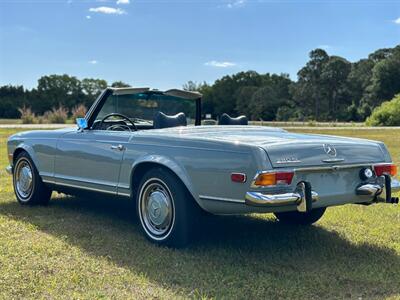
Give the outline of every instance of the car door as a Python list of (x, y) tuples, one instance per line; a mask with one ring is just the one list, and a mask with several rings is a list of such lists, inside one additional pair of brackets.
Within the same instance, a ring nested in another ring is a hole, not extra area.
[(55, 184), (95, 191), (116, 194), (119, 177), (121, 163), (126, 146), (131, 136), (131, 132), (99, 130), (86, 130), (67, 133), (60, 138), (57, 144), (57, 150), (54, 169), (55, 173)]

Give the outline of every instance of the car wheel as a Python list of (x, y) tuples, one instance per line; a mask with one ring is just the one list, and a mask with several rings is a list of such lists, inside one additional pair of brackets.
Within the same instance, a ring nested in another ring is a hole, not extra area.
[(173, 247), (184, 247), (189, 241), (197, 214), (200, 209), (181, 181), (171, 172), (162, 168), (155, 168), (150, 170), (144, 175), (139, 184), (137, 196), (137, 212), (140, 222), (141, 228), (145, 235), (151, 242), (161, 245)]
[(21, 152), (16, 158), (13, 170), (13, 185), (15, 194), (17, 199), (20, 204), (26, 205), (30, 205), (39, 204), (44, 205), (48, 203), (50, 199), (52, 191), (43, 183), (33, 162), (29, 155), (25, 152)]
[(324, 207), (322, 208), (318, 208), (314, 209), (309, 212), (300, 212), (296, 211), (288, 212), (274, 213), (274, 214), (280, 222), (289, 224), (300, 225), (310, 225), (316, 222), (324, 215), (326, 208)]

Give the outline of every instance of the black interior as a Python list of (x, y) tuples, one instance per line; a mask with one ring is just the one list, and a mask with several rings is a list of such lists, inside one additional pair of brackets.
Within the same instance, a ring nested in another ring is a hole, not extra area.
[[(153, 124), (150, 122), (142, 120), (132, 120), (124, 116), (115, 113), (108, 115), (101, 120), (97, 120), (93, 123), (92, 130), (103, 130), (126, 131), (131, 131), (153, 129), (169, 128), (170, 127), (187, 126), (187, 122), (186, 115), (182, 112), (172, 116), (167, 115), (161, 112), (157, 112), (153, 119)], [(115, 120), (115, 117), (120, 118)]]
[(154, 129), (166, 128), (173, 127), (183, 126), (187, 126), (187, 124), (186, 115), (182, 112), (172, 116), (169, 116), (159, 111), (154, 117), (153, 121), (153, 125)]
[(247, 117), (243, 115), (235, 118), (229, 116), (229, 115), (225, 113), (221, 115), (219, 119), (218, 125), (248, 125), (248, 121)]

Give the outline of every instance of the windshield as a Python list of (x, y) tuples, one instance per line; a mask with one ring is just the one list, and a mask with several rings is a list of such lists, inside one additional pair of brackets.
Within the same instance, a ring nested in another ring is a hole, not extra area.
[(135, 123), (152, 124), (154, 116), (159, 112), (162, 112), (167, 115), (173, 115), (182, 112), (186, 115), (188, 125), (194, 125), (196, 116), (196, 101), (170, 96), (155, 92), (150, 93), (130, 94), (116, 95), (112, 95), (107, 98), (96, 118), (97, 121), (102, 120), (107, 115), (113, 113), (119, 113), (124, 115), (131, 119)]

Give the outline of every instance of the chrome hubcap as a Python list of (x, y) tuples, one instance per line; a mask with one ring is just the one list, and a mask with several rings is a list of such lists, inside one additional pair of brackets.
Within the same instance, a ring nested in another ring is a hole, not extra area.
[(16, 188), (19, 195), (23, 198), (28, 198), (30, 195), (32, 191), (33, 184), (31, 183), (33, 182), (32, 177), (33, 179), (32, 171), (31, 167), (27, 161), (21, 161), (17, 166), (15, 173), (16, 175)]
[(156, 179), (152, 179), (145, 183), (141, 195), (141, 205), (140, 209), (142, 221), (144, 224), (146, 231), (155, 238), (163, 238), (168, 234), (172, 226), (174, 217), (174, 210), (172, 201), (172, 197), (168, 189), (163, 182)]

